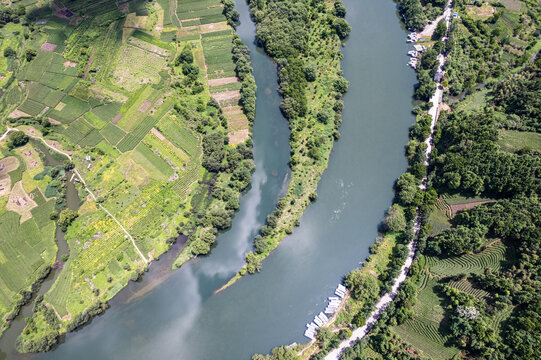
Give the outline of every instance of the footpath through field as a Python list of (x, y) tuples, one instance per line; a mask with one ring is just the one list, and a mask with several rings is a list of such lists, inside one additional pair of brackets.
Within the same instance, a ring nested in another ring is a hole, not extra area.
[[(341, 354), (345, 349), (354, 345), (354, 342), (363, 338), (368, 334), (373, 324), (378, 320), (382, 313), (393, 300), (396, 296), (400, 287), (407, 277), (408, 271), (413, 261), (415, 255), (417, 242), (417, 235), (414, 240), (407, 245), (408, 253), (404, 264), (401, 269), (399, 274), (394, 280), (391, 292), (383, 295), (375, 305), (375, 309), (367, 320), (365, 325), (353, 331), (351, 336), (347, 339), (341, 342), (338, 347), (330, 352), (325, 358), (325, 360), (338, 360)], [(430, 129), (430, 134), (425, 141), (427, 145), (425, 166), (428, 167), (430, 157), (433, 147), (433, 138), (434, 130), (439, 113), (438, 110), (442, 100), (443, 90), (439, 81), (435, 82), (437, 87), (435, 93), (430, 100), (432, 104), (429, 113), (432, 118)], [(449, 0), (443, 15), (446, 21), (447, 33), (449, 32), (452, 8), (452, 0)], [(421, 214), (419, 213), (414, 223), (414, 230), (416, 235), (419, 234)], [(438, 71), (443, 71), (443, 66), (445, 62), (445, 57), (442, 53), (438, 55), (439, 66)], [(422, 190), (426, 190), (427, 181), (427, 177), (422, 179), (420, 187)], [(443, 40), (447, 43), (447, 35)]]
[[(72, 171), (76, 174), (84, 188), (90, 195), (102, 210), (116, 222), (126, 235), (131, 241), (134, 247), (146, 265), (149, 262), (137, 246), (134, 239), (131, 235), (121, 224), (115, 216), (111, 213), (103, 206), (98, 202), (96, 197), (93, 193), (88, 187), (85, 181), (79, 172), (75, 167)], [(67, 157), (70, 161), (72, 160), (71, 155), (56, 148), (47, 143), (44, 138), (38, 136), (26, 135), (30, 136), (29, 137), (40, 140), (44, 145), (53, 150)], [(10, 132), (15, 131), (21, 131), (20, 129), (7, 127), (7, 131), (0, 137), (1, 142)]]

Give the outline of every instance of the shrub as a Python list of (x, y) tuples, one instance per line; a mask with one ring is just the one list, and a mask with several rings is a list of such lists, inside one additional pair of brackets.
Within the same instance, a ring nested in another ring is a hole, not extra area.
[(58, 219), (58, 226), (65, 232), (70, 224), (78, 217), (78, 213), (69, 209), (65, 209), (61, 211), (61, 212)]

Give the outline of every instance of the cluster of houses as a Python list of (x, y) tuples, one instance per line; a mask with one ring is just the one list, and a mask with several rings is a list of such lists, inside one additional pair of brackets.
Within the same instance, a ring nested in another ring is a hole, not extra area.
[[(419, 54), (426, 50), (426, 47), (424, 45), (414, 44), (414, 50), (409, 51), (408, 54), (411, 58), (409, 62), (408, 61), (408, 66), (410, 66), (415, 69), (416, 69), (418, 62), (418, 58)], [(425, 39), (422, 37), (418, 37), (417, 32), (413, 32), (408, 35), (407, 42), (413, 42), (422, 41)]]
[(339, 284), (336, 289), (334, 294), (338, 296), (332, 296), (328, 298), (329, 303), (324, 311), (315, 316), (313, 321), (306, 325), (307, 328), (304, 334), (307, 337), (312, 340), (314, 340), (316, 333), (318, 328), (324, 325), (329, 319), (326, 314), (332, 315), (336, 312), (346, 294), (346, 288), (341, 284)]

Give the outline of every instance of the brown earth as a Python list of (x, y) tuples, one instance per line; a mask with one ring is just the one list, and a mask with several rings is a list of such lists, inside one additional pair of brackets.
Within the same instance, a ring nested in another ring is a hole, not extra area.
[(147, 111), (150, 107), (151, 106), (151, 102), (149, 100), (145, 100), (140, 106), (138, 109), (138, 111), (143, 113)]
[(240, 79), (237, 77), (224, 77), (226, 78), (211, 79), (207, 81), (208, 86), (216, 86), (228, 84), (238, 82), (240, 82)]
[(118, 114), (112, 119), (112, 123), (116, 124), (121, 118), (122, 116), (122, 114)]
[(487, 200), (485, 201), (481, 201), (466, 203), (463, 204), (449, 205), (451, 209), (452, 215), (455, 215), (456, 213), (465, 209), (470, 209), (478, 205), (489, 203), (496, 202), (496, 200)]
[(240, 99), (240, 91), (236, 90), (232, 90), (234, 91), (228, 91), (217, 93), (212, 94), (212, 96), (215, 100), (219, 102), (222, 101), (236, 99)]
[(10, 113), (8, 117), (13, 119), (23, 117), (30, 117), (30, 115), (19, 110), (15, 110), (11, 113)]
[(22, 181), (19, 181), (12, 187), (8, 202), (6, 205), (6, 209), (17, 213), (21, 215), (20, 222), (21, 223), (33, 217), (31, 211), (31, 210), (39, 205), (32, 199), (30, 195), (26, 193), (22, 185)]
[(8, 157), (0, 160), (0, 196), (9, 195), (11, 188), (11, 179), (9, 175), (9, 171), (10, 172), (17, 169), (19, 165), (18, 159), (15, 157)]
[(152, 128), (151, 131), (156, 137), (162, 141), (166, 140), (165, 136), (157, 129), (156, 128)]
[(46, 42), (42, 44), (40, 49), (44, 51), (53, 52), (56, 48), (57, 46), (58, 45)]
[(248, 139), (250, 134), (249, 129), (245, 129), (241, 130), (228, 133), (229, 141), (230, 144), (237, 144), (242, 143)]

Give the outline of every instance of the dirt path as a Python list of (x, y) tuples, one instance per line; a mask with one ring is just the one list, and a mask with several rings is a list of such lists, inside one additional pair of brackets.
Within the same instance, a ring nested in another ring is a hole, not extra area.
[(447, 6), (443, 14), (436, 19), (430, 24), (427, 25), (420, 34), (423, 37), (428, 40), (431, 38), (436, 28), (438, 23), (443, 19), (451, 15), (451, 9)]
[(93, 57), (96, 50), (95, 48), (94, 48), (90, 56), (89, 61), (85, 70), (84, 77), (83, 75), (83, 80), (85, 80), (89, 71), (93, 61)]
[[(82, 176), (79, 172), (77, 168), (74, 168), (73, 171), (77, 176), (80, 180), (84, 188), (94, 200), (102, 210), (108, 214), (119, 226), (123, 230), (126, 235), (126, 237), (130, 239), (134, 247), (139, 254), (145, 264), (149, 262), (137, 246), (134, 239), (131, 235), (121, 224), (116, 217), (111, 214), (104, 206), (97, 202), (97, 199), (93, 192), (89, 189), (85, 181)], [(44, 138), (37, 136), (29, 136), (39, 140), (47, 147), (67, 157), (71, 162), (72, 158), (71, 155), (56, 148), (47, 143)], [(8, 127), (7, 131), (0, 137), (0, 141), (4, 139), (11, 131), (21, 131), (16, 128), (10, 128)]]
[(182, 23), (177, 13), (178, 3), (177, 1), (172, 1), (171, 4), (172, 5), (174, 4), (174, 8), (173, 10), (173, 6), (171, 6), (171, 10), (175, 16), (179, 24), (179, 27), (180, 29), (183, 28)]

